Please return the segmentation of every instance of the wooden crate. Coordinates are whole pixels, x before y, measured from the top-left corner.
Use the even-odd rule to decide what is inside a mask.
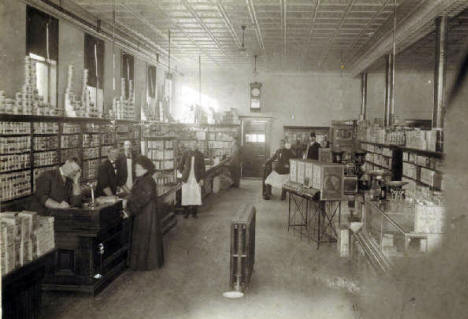
[[[230,263],[230,276],[229,280],[231,289],[246,291],[248,288],[253,270],[255,259],[255,234],[256,210],[254,206],[245,204],[241,207],[234,218],[231,223],[231,240]]]
[[[344,167],[342,164],[326,163],[315,160],[301,160],[304,164],[304,174],[305,180],[308,180],[308,185],[304,185],[304,177],[302,184],[307,187],[311,187],[320,190],[320,200],[341,200],[344,195]]]

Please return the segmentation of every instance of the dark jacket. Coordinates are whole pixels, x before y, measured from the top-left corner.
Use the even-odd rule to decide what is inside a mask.
[[[182,173],[182,181],[186,183],[190,175],[191,161],[192,156],[196,157],[195,158],[194,168],[195,170],[195,177],[197,182],[204,178],[205,174],[205,166],[204,157],[202,153],[197,150],[193,152],[191,151],[186,153],[186,155],[184,161]]]
[[[116,160],[117,174],[116,174],[113,166],[109,159],[107,159],[99,166],[98,171],[97,177],[96,196],[107,196],[104,192],[105,188],[109,187],[115,196],[118,186],[122,186],[125,182],[121,176],[122,172],[122,168],[120,166],[120,169]]]
[[[79,206],[81,203],[81,195],[73,195],[73,181],[67,177],[65,182],[64,182],[59,169],[54,169],[42,173],[36,181],[36,190],[32,198],[29,208],[29,210],[38,212],[39,213],[45,213],[47,210],[45,203],[49,198],[59,203],[66,201],[71,206]]]
[[[131,215],[135,216],[133,224],[132,239],[130,255],[130,268],[134,270],[150,270],[163,265],[164,261],[163,242],[161,226],[160,215],[158,208],[156,184],[150,172],[143,176],[136,178],[127,203],[127,209]]]
[[[128,177],[127,162],[127,158],[124,152],[122,152],[119,156],[116,162],[118,175],[118,179],[117,184],[120,186],[125,185],[126,182]],[[130,152],[130,157],[132,160],[132,180],[134,183],[136,178],[135,171],[135,164],[137,156],[138,155],[134,152]]]
[[[320,145],[318,142],[314,142],[313,144],[308,146],[307,151],[307,159],[318,160],[319,158],[319,151]]]
[[[273,161],[277,161],[277,163],[274,167],[274,170],[279,174],[289,174],[289,161],[290,159],[295,157],[295,155],[291,149],[288,149],[284,148],[282,149],[278,149],[275,153],[271,159]]]

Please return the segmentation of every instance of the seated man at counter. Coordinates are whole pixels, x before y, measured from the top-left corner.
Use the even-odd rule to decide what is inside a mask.
[[[289,173],[290,169],[289,166],[289,160],[295,157],[294,153],[291,149],[286,147],[286,142],[283,138],[280,142],[280,147],[269,161],[270,162],[276,162],[272,171],[265,180],[265,185],[270,185],[276,188],[282,189],[283,184],[289,179]],[[285,200],[285,193],[286,192],[282,191],[281,196],[281,200]]]
[[[29,209],[41,213],[45,213],[49,209],[59,209],[68,208],[74,206],[79,206],[81,203],[81,192],[79,179],[81,174],[81,169],[78,163],[78,159],[73,157],[66,160],[64,164],[57,169],[46,171],[41,174],[37,180],[36,185],[36,190],[33,196]]]
[[[117,188],[122,186],[126,181],[122,178],[123,168],[119,166],[117,161],[119,156],[119,149],[113,146],[108,153],[108,158],[99,166],[98,171],[97,177],[96,196],[115,196],[117,193]]]

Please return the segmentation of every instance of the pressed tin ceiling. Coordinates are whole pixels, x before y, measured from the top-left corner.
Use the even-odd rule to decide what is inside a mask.
[[[259,55],[259,63],[267,61],[276,66],[292,66],[296,69],[306,71],[329,70],[339,70],[342,64],[346,71],[354,65],[363,64],[360,60],[373,50],[372,46],[382,38],[388,37],[393,27],[393,13],[396,8],[398,24],[410,19],[416,13],[432,5],[427,16],[428,21],[421,19],[421,25],[408,31],[404,38],[399,38],[399,48],[403,49],[432,31],[434,26],[431,17],[443,13],[453,16],[468,7],[468,0],[276,0],[78,0],[73,1],[93,15],[109,23],[115,21],[118,27],[130,30],[149,39],[159,46],[166,56],[169,50],[168,43],[168,29],[171,33],[171,55],[179,60],[194,64],[200,55],[204,64],[225,65],[251,64],[254,55]],[[245,33],[245,50],[242,49],[242,25],[247,26]]]

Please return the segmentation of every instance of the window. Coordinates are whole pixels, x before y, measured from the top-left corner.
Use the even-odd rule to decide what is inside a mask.
[[[38,92],[43,98],[45,102],[50,104],[55,108],[57,105],[57,72],[58,50],[58,20],[43,12],[32,7],[28,6],[27,11],[26,55],[31,58],[36,67],[36,85]]]
[[[156,67],[152,65],[148,65],[147,70],[147,95],[146,104],[142,116],[146,117],[146,119],[155,119],[159,118],[159,108],[157,102],[157,97],[156,74]]]
[[[89,93],[92,105],[97,106],[97,110],[102,113],[103,109],[103,92],[104,70],[104,41],[85,33],[84,44],[84,66],[88,71],[87,89]]]
[[[131,55],[123,52],[122,57],[122,75],[123,81],[122,85],[124,85],[124,87],[121,93],[126,99],[129,99],[134,97],[130,95],[130,86],[132,86],[132,94],[133,96],[134,90],[134,57]]]
[[[253,143],[265,143],[265,134],[246,134],[245,137],[246,142]]]

